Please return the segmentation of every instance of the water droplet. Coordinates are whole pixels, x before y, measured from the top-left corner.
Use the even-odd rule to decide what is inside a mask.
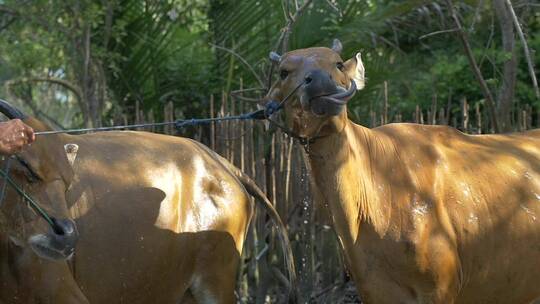
[[[527,207],[523,205],[519,206],[530,216],[533,221],[536,221],[536,214],[531,210]]]
[[[473,213],[471,212],[469,215],[468,222],[471,223],[476,222],[478,221],[478,217]]]

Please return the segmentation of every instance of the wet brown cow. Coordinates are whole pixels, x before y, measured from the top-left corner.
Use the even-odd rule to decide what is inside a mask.
[[[12,279],[10,285],[0,290],[0,302],[17,303],[235,303],[234,291],[236,276],[244,241],[253,210],[248,193],[256,197],[278,227],[283,243],[292,289],[295,284],[294,267],[285,228],[274,208],[253,182],[227,161],[201,144],[192,140],[143,132],[108,132],[78,136],[62,135],[39,137],[28,152],[45,143],[49,149],[38,154],[42,158],[61,147],[62,153],[46,159],[48,164],[62,164],[66,171],[71,173],[68,180],[54,179],[55,183],[63,185],[62,198],[55,201],[63,204],[63,212],[75,221],[80,237],[73,258],[66,263],[41,259],[25,250],[24,238],[20,242],[21,250],[8,244],[0,256],[2,265],[2,283],[7,278]],[[43,129],[31,119],[29,124],[37,130]],[[22,217],[16,213],[5,217],[13,219]],[[35,187],[49,187],[38,180]],[[291,291],[290,302],[294,301],[294,291]]]
[[[283,55],[271,54],[271,58],[278,63],[281,78],[267,97],[278,102],[300,85],[292,100],[285,105],[286,124],[296,135],[312,139],[307,151],[312,179],[321,198],[327,203],[352,276],[365,303],[529,303],[540,295],[540,130],[504,135],[467,135],[447,126],[427,126],[403,123],[369,129],[351,122],[347,117],[346,104],[356,90],[364,87],[364,68],[359,54],[344,63],[340,56],[341,44],[336,40],[332,49],[323,47],[294,50]]]
[[[51,294],[58,295],[58,303],[86,303],[85,298],[78,288],[74,280],[68,275],[69,269],[64,261],[72,256],[78,239],[77,229],[73,221],[68,219],[69,215],[64,194],[73,179],[73,172],[66,157],[63,146],[58,136],[54,135],[47,140],[36,142],[15,157],[8,159],[4,158],[0,163],[0,168],[6,171],[13,181],[44,207],[52,217],[56,218],[57,229],[53,230],[26,205],[26,201],[4,179],[0,177],[0,191],[5,190],[0,202],[0,303],[35,303],[36,299],[50,299]],[[23,114],[0,99],[0,111],[10,119],[23,118]],[[38,129],[46,127],[39,122],[29,118],[25,122]]]

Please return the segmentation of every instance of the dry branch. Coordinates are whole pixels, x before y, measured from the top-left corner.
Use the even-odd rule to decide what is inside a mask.
[[[540,98],[540,93],[537,81],[533,62],[527,42],[512,5],[510,0],[505,0],[513,20],[514,24],[519,36],[523,46],[525,57],[527,61],[529,71],[535,92],[537,98]]]
[[[455,24],[457,29],[458,36],[463,46],[471,67],[478,82],[481,88],[483,94],[487,101],[488,106],[490,114],[492,124],[495,132],[499,133],[500,131],[496,114],[495,103],[493,97],[481,72],[478,66],[473,54],[466,34],[463,29],[460,21],[456,14],[454,9],[452,0],[446,0],[450,13]]]
[[[272,51],[277,52],[281,45],[281,53],[288,51],[288,42],[290,34],[293,26],[304,11],[307,7],[311,4],[312,0],[306,0],[300,7],[296,0],[295,3],[296,11],[294,15],[290,13],[288,0],[284,0],[282,3],[283,12],[287,21],[286,25],[282,28],[281,33]],[[269,91],[271,87],[272,78],[273,70],[275,63],[271,62],[268,70],[268,74],[267,89]]]
[[[50,77],[39,77],[27,78],[23,78],[7,81],[5,85],[8,90],[13,85],[18,83],[33,82],[45,82],[59,85],[67,89],[73,93],[79,101],[82,97],[81,90],[75,85],[66,80],[60,78]]]
[[[240,60],[250,71],[260,85],[260,86],[264,86],[263,82],[255,71],[253,67],[239,54],[233,50],[230,49],[225,47],[213,44],[210,45],[214,47],[217,49],[222,50],[231,54]]]
[[[423,35],[419,37],[420,40],[433,36],[446,33],[452,33],[460,30],[456,28],[453,29],[443,30],[437,31]]]
[[[0,4],[0,11],[13,16],[18,17],[27,21],[31,22],[36,23],[41,26],[45,29],[51,31],[51,25],[47,19],[35,14],[30,14],[26,12],[22,12],[18,10],[8,6]],[[68,37],[72,37],[73,31],[63,26],[62,26],[56,21],[54,30],[60,31]],[[18,6],[22,9],[24,7]]]

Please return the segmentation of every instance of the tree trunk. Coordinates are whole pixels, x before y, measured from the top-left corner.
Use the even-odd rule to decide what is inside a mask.
[[[86,84],[88,86],[84,88],[86,100],[88,107],[89,120],[93,127],[102,127],[102,122],[103,100],[105,98],[104,89],[104,82],[102,78],[102,75],[99,70],[98,62],[95,61],[91,63],[90,71],[87,80]]]
[[[493,0],[493,5],[501,30],[502,44],[504,52],[512,56],[504,62],[503,69],[503,77],[501,85],[498,92],[497,101],[497,114],[500,125],[500,130],[503,132],[507,132],[512,131],[511,118],[511,111],[514,98],[517,73],[517,54],[515,46],[515,35],[512,17],[510,12],[506,6],[505,0]]]
[[[104,78],[104,73],[100,62],[93,56],[90,41],[90,29],[86,24],[84,34],[76,38],[74,44],[74,62],[77,62],[77,69],[74,71],[77,76],[78,84],[81,90],[81,96],[79,103],[84,121],[86,127],[102,127],[102,121],[101,117],[104,103],[106,82]]]

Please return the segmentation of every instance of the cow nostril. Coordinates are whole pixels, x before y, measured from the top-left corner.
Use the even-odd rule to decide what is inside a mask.
[[[60,227],[56,225],[55,226],[53,230],[56,235],[60,235],[61,236],[65,234],[65,231]]]
[[[76,230],[75,225],[75,223],[70,220],[64,219],[58,219],[52,218],[53,223],[54,225],[52,229],[55,234],[59,236],[68,236],[72,235],[75,231]]]
[[[53,218],[53,225],[54,223],[53,231],[56,235],[60,235],[60,236],[65,234],[65,230],[63,228],[58,222],[57,220]]]
[[[305,79],[305,83],[308,84],[312,82],[312,78],[310,76],[306,76]]]

